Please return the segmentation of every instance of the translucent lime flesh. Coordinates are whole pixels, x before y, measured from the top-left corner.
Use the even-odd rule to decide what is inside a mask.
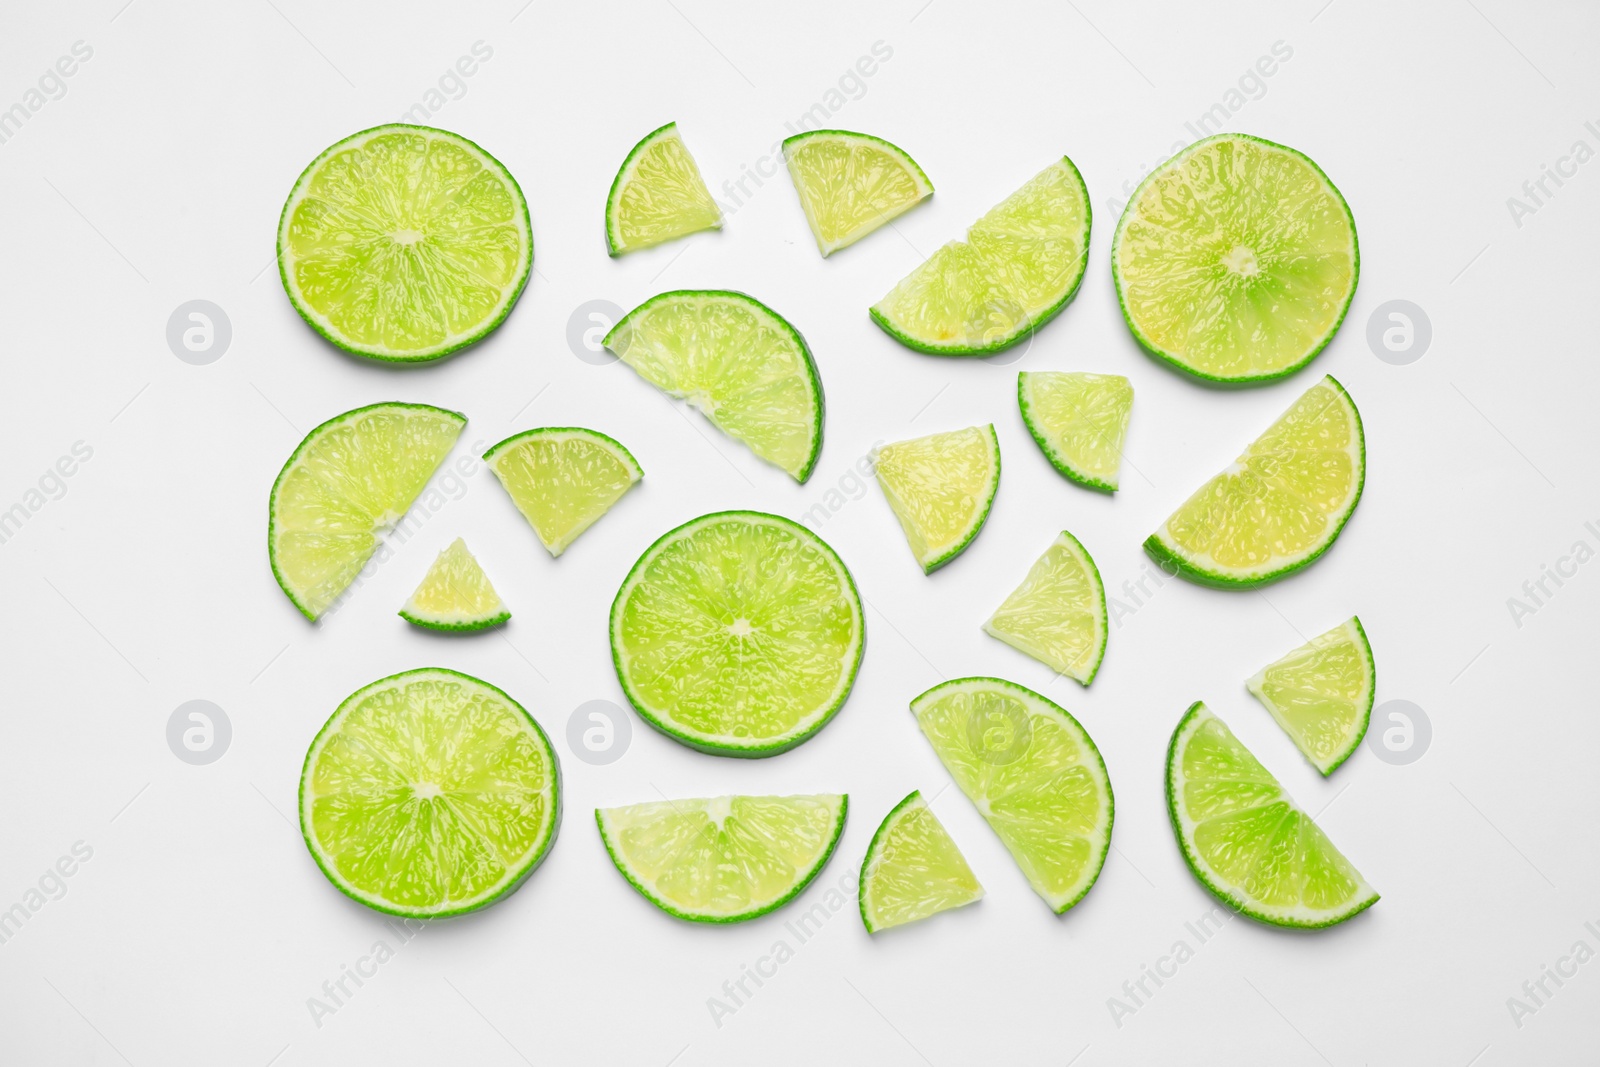
[[[1128,205],[1115,239],[1112,264],[1125,314],[1138,339],[1158,354],[1202,376],[1228,380],[1276,377],[1297,368],[1318,352],[1338,328],[1355,290],[1359,261],[1353,218],[1341,195],[1314,163],[1294,150],[1242,135],[1224,134],[1189,147],[1149,176]]]
[[[1055,467],[1072,480],[1092,488],[1115,491],[1118,486],[1123,447],[1133,401],[1132,384],[1123,376],[1083,373],[1079,372],[1019,372],[1019,405],[1030,432]]]
[[[655,725],[686,744],[728,755],[769,755],[800,743],[822,726],[842,704],[854,680],[864,638],[861,604],[848,571],[830,548],[803,527],[776,517],[746,511],[704,516],[664,536],[643,555],[619,591],[611,616],[612,650],[619,678],[631,702]]]
[[[359,353],[390,359],[432,359],[478,339],[502,319],[524,285],[532,262],[532,236],[525,203],[511,175],[487,153],[454,134],[420,127],[390,126],[359,134],[333,147],[309,167],[291,194],[281,226],[279,251],[284,282],[297,309],[334,343]]]
[[[692,233],[721,226],[721,215],[702,178],[697,165],[672,124],[650,134],[635,147],[616,177],[607,206],[607,229],[613,255],[653,246]]]
[[[438,555],[429,570],[400,613],[406,620],[425,627],[454,630],[477,630],[500,624],[510,619],[510,613],[462,539],[458,538]]]
[[[1030,689],[994,679],[972,678],[948,682],[919,696],[911,705],[921,729],[953,778],[998,834],[1037,893],[1059,914],[1082,898],[1096,880],[1110,846],[1114,801],[1103,761],[1089,736],[1067,712]]]
[[[1155,556],[1173,559],[1188,576],[1218,584],[1248,585],[1273,580],[1314,560],[1335,540],[1359,499],[1364,481],[1364,440],[1359,415],[1350,397],[1330,376],[1310,388],[1226,470],[1211,479],[1174,512],[1145,545]]]
[[[985,892],[948,833],[916,791],[890,812],[876,833],[863,866],[860,888],[860,909],[869,933],[913,922],[980,900]]]
[[[1326,776],[1342,763],[1360,743],[1366,732],[1374,695],[1374,671],[1370,647],[1358,620],[1354,618],[1315,638],[1260,671],[1247,684],[1310,762]]]
[[[679,291],[659,295],[628,314],[605,339],[605,345],[657,388],[696,407],[717,427],[802,483],[809,476],[821,448],[822,392],[810,354],[798,332],[772,310],[743,294],[714,291]]]
[[[422,405],[380,404],[346,413],[312,430],[290,458],[273,488],[270,504],[269,553],[279,583],[302,612],[315,621],[349,586],[377,546],[380,532],[399,522],[452,447],[467,420],[459,414]]]
[[[895,145],[870,136],[842,131],[817,131],[792,137],[784,142],[785,157],[802,206],[821,253],[826,256],[861,239],[932,194],[932,186],[915,162]]]
[[[381,680],[347,698],[312,744],[301,780],[301,822],[308,846],[328,877],[345,893],[379,910],[422,917],[452,914],[481,906],[510,891],[542,857],[553,838],[558,817],[559,790],[556,760],[546,738],[523,709],[498,690],[476,679],[445,670],[423,669]]]
[[[1378,895],[1316,825],[1282,789],[1276,780],[1204,704],[1195,704],[1177,727],[1168,757],[1167,785],[1170,814],[1186,859],[1200,880],[1216,895],[1253,918],[1279,925],[1318,927],[1341,922],[1374,903]]]
[[[992,425],[932,435],[887,445],[879,450],[876,460],[876,477],[904,532],[917,561],[927,573],[953,558],[973,540],[986,520],[1001,476],[998,443]]]
[[[604,434],[579,428],[547,428],[528,431],[501,442],[485,453],[485,460],[552,556],[560,556],[575,539],[601,517],[644,475],[628,450]]]
[[[1008,596],[984,627],[988,633],[1086,686],[1092,681],[1104,654],[1108,634],[1104,593],[1098,571],[1086,550],[1072,535],[1064,531],[1030,569],[1022,584]]]
[[[842,795],[742,796],[666,801],[596,810],[601,835],[613,862],[635,888],[651,902],[679,918],[711,922],[739,922],[772,911],[797,895],[818,873],[833,851],[845,818],[847,798]]]

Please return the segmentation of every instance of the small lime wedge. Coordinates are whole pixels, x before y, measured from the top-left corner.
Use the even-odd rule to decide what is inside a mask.
[[[722,225],[721,212],[708,190],[696,164],[677,131],[675,123],[669,123],[648,134],[629,152],[613,181],[607,201],[605,219],[609,253],[613,257]]]
[[[876,455],[876,477],[903,530],[915,558],[926,574],[938,569],[964,550],[981,530],[989,514],[1000,479],[1000,452],[994,428],[991,424],[885,445]]]
[[[398,614],[408,622],[427,629],[450,632],[471,632],[498,626],[509,620],[510,613],[462,539],[458,538],[439,554],[422,581]]]
[[[548,427],[526,431],[501,441],[482,456],[552,556],[560,556],[579,535],[604,515],[644,474],[629,451],[611,437],[593,430],[573,427]]]
[[[1065,477],[1087,488],[1115,492],[1118,487],[1122,451],[1133,402],[1133,390],[1127,377],[1073,372],[1020,372],[1018,379],[1018,405],[1027,428],[1053,466]]]
[[[985,892],[956,846],[917,790],[902,800],[883,820],[872,840],[862,866],[859,884],[859,909],[869,934],[924,919],[938,913],[981,900]]]
[[[871,135],[839,130],[816,130],[794,135],[783,142],[784,155],[805,214],[823,257],[856,242],[933,194],[933,185],[913,159],[896,145]]]
[[[1261,701],[1310,762],[1326,777],[1353,754],[1366,734],[1375,693],[1375,669],[1370,644],[1358,618],[1354,618],[1317,637],[1264,668],[1247,682],[1248,690]]]
[[[1105,597],[1098,569],[1086,549],[1069,533],[1064,531],[1034,563],[1020,586],[1008,596],[984,627],[984,631],[1087,687],[1092,681],[1105,654],[1108,631]]]

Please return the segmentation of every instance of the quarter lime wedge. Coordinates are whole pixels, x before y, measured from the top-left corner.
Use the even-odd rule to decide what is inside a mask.
[[[350,897],[377,910],[410,917],[438,918],[474,910],[511,893],[544,858],[555,838],[560,815],[560,778],[556,755],[541,728],[520,705],[494,686],[455,671],[427,667],[381,679],[348,696],[318,733],[306,756],[299,792],[300,824],[310,853],[331,882]]]
[[[612,861],[632,886],[651,903],[677,918],[706,923],[736,923],[770,913],[796,897],[828,863],[842,831],[848,806],[846,795],[726,796],[717,798],[674,800],[595,810],[599,832]]]
[[[984,891],[952,839],[918,792],[914,791],[900,802],[883,820],[872,840],[862,866],[859,885],[859,909],[869,934],[924,919],[938,913],[970,904],[982,898]]]
[[[1359,250],[1353,217],[1340,192],[1314,162],[1294,149],[1243,134],[1225,133],[1201,140],[1178,153],[1146,177],[1127,204],[1112,241],[1112,271],[1124,316],[1138,342],[1154,355],[1200,378],[1234,383],[1266,381],[1291,374],[1312,360],[1336,334],[1353,298],[1359,272]]]
[[[1167,757],[1166,786],[1170,818],[1185,860],[1196,877],[1225,904],[1267,924],[1296,927],[1329,927],[1351,917],[1378,901],[1378,894],[1217,716],[1198,701],[1187,711],[1174,732]]]
[[[482,456],[552,556],[560,556],[572,542],[610,509],[644,474],[627,448],[605,434],[583,428],[551,427],[528,430],[497,443]]]
[[[1020,372],[1018,379],[1018,401],[1023,420],[1046,457],[1062,475],[1084,487],[1115,493],[1118,485],[1123,446],[1133,402],[1133,390],[1127,377],[1073,372]]]
[[[1365,451],[1361,418],[1351,397],[1331,375],[1311,387],[1228,468],[1210,480],[1177,509],[1145,543],[1146,551],[1165,569],[1199,583],[1224,588],[1245,588],[1263,585],[1309,565],[1332,546],[1358,503],[1364,483]]]
[[[984,627],[984,631],[1087,687],[1093,679],[1103,658],[1108,636],[1107,614],[1104,591],[1097,567],[1084,546],[1064,530],[1030,569],[1022,584],[1004,601]]]
[[[1326,777],[1353,754],[1367,732],[1375,691],[1375,668],[1370,645],[1358,618],[1354,618],[1317,637],[1264,668],[1247,682],[1248,690],[1261,701],[1310,762]]]
[[[744,294],[727,291],[672,291],[655,296],[626,315],[605,338],[604,344],[654,386],[700,410],[711,423],[802,483],[808,479],[821,452],[824,403],[822,388],[810,351],[798,331],[772,309]]]
[[[455,134],[427,127],[393,124],[356,133],[325,150],[300,175],[281,213],[277,248],[281,279],[293,306],[316,331],[345,351],[381,360],[411,362],[436,359],[481,340],[505,319],[524,287],[532,266],[533,242],[527,205],[517,184],[505,167],[474,143]]]
[[[1110,846],[1114,807],[1110,782],[1096,746],[1078,722],[1062,708],[1030,689],[994,678],[963,678],[944,683],[918,696],[910,705],[925,736],[960,788],[978,808],[1016,860],[1032,887],[1058,915],[1082,900],[1097,879]]]
[[[438,555],[421,583],[398,614],[407,621],[427,629],[452,632],[478,631],[500,625],[509,620],[510,613],[462,539],[458,538]]]
[[[783,142],[784,155],[804,212],[820,251],[824,257],[861,239],[933,194],[933,186],[916,162],[896,145],[871,135],[839,130],[816,130],[794,135]]]
[[[1000,479],[1000,451],[992,424],[885,445],[876,453],[876,477],[903,530],[917,562],[927,574],[944,565],[964,550],[979,533],[989,514]]]
[[[268,553],[275,577],[292,602],[308,619],[317,620],[354,580],[379,543],[379,534],[399,523],[454,444],[466,423],[465,415],[423,404],[383,403],[352,410],[323,423],[308,434],[287,461],[272,488],[269,505]]]
[[[694,160],[678,134],[675,123],[668,123],[644,137],[629,153],[615,177],[608,196],[605,217],[608,251],[612,257],[658,244],[702,230],[721,228],[721,213],[704,182]]]
[[[800,744],[822,728],[842,706],[854,682],[865,639],[861,602],[849,571],[831,548],[807,529],[787,519],[757,512],[735,511],[705,515],[664,534],[636,562],[616,596],[609,619],[613,661],[623,690],[639,713],[656,728],[686,745],[718,755],[768,757]]]

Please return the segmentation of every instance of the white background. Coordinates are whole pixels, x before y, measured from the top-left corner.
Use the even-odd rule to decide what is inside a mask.
[[[94,454],[0,551],[5,682],[0,909],[17,902],[79,840],[94,854],[0,951],[0,1061],[10,1064],[893,1064],[1229,1062],[1486,1065],[1594,1060],[1600,962],[1588,962],[1518,1027],[1506,1002],[1600,923],[1596,703],[1592,684],[1600,563],[1589,563],[1517,627],[1506,602],[1597,524],[1594,315],[1600,163],[1591,162],[1517,226],[1505,202],[1600,120],[1593,52],[1600,19],[1583,4],[1343,0],[1199,7],[907,0],[762,6],[712,0],[354,5],[109,1],[10,8],[0,20],[0,108],[81,39],[94,54],[0,151],[5,382],[0,510],[18,502],[77,440]],[[826,731],[783,757],[747,763],[692,753],[635,721],[630,751],[602,768],[571,756],[565,723],[585,700],[621,701],[604,634],[610,597],[637,554],[666,528],[713,508],[756,507],[799,518],[875,444],[992,420],[1002,441],[1004,480],[987,527],[966,554],[929,579],[919,573],[876,486],[819,527],[852,568],[868,606],[869,644],[852,698]],[[478,915],[426,928],[318,1027],[307,1001],[391,931],[323,880],[291,820],[304,748],[342,697],[373,678],[424,664],[460,668],[507,688],[545,725],[564,757],[566,820],[553,854],[518,893]],[[1308,151],[1341,187],[1359,222],[1363,273],[1348,322],[1311,368],[1285,383],[1232,393],[1201,388],[1140,353],[1118,315],[1106,259],[1120,194],[1280,40],[1294,52],[1226,124]],[[401,116],[480,40],[494,53],[430,121],[476,139],[517,175],[533,210],[537,272],[507,323],[486,342],[437,365],[405,371],[348,358],[321,342],[292,311],[271,265],[279,207],[303,165],[341,136]],[[847,908],[719,1027],[706,1002],[787,934],[782,924],[854,870],[880,817],[912,787],[937,794],[949,780],[908,714],[908,699],[941,679],[981,672],[1039,688],[1078,715],[1103,750],[1117,797],[1115,848],[1094,891],[1064,918],[1050,915],[967,800],[949,788],[935,806],[989,891],[981,904],[871,941]],[[480,472],[323,625],[307,625],[273,583],[263,542],[270,482],[304,431],[346,408],[388,399],[437,403],[469,414],[459,457],[532,425],[587,425],[617,435],[643,462],[646,480],[557,562],[547,557],[489,474]],[[1092,550],[1113,596],[1146,566],[1139,542],[1318,376],[1332,372],[1361,406],[1370,460],[1364,500],[1328,557],[1258,596],[1169,583],[1114,630],[1101,675],[1087,692],[981,633],[979,624],[1063,526]],[[1160,775],[1169,731],[1192,700],[1206,699],[1320,821],[1384,899],[1345,927],[1306,935],[1234,920],[1118,1025],[1108,1004],[1214,903],[1183,866],[1165,815]],[[810,484],[797,486],[617,365],[582,362],[565,341],[572,310],[596,298],[629,308],[660,290],[742,288],[791,318],[811,342],[827,391],[826,445]],[[725,229],[612,262],[604,253],[601,205],[615,169],[637,137],[675,118],[714,191],[763,157],[880,40],[893,56],[839,98],[829,125],[875,132],[907,148],[939,188],[929,204],[824,262],[782,172],[731,212]],[[906,351],[871,325],[865,308],[933,250],[1064,151],[1083,171],[1095,203],[1090,268],[1076,301],[1013,363],[945,361]],[[849,791],[852,817],[831,866],[791,911],[726,930],[679,924],[640,900],[608,863],[590,818],[596,805],[731,792]],[[1316,775],[1241,685],[1259,666],[1355,612],[1365,621],[1379,664],[1379,701],[1404,698],[1426,709],[1435,738],[1420,762],[1392,767],[1364,747],[1328,782]],[[1024,432],[1013,396],[1018,368],[1120,372],[1137,389],[1121,490],[1113,500],[1055,475]],[[502,634],[430,639],[394,615],[439,548],[464,535],[515,613]],[[164,740],[172,709],[196,697],[217,702],[234,725],[231,749],[209,767],[180,763]],[[226,309],[234,340],[211,366],[180,363],[163,336],[172,309],[200,297]],[[1374,308],[1400,297],[1432,318],[1432,348],[1409,367],[1379,362],[1364,338]]]

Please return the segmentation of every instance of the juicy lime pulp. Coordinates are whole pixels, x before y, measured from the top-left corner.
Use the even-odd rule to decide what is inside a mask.
[[[613,863],[634,888],[654,905],[682,920],[716,923],[740,922],[769,913],[795,898],[825,866],[836,846],[846,818],[848,800],[845,795],[731,796],[704,799],[672,800],[596,810],[597,827]]]
[[[688,402],[721,430],[802,483],[808,479],[820,455],[824,407],[822,388],[811,353],[800,333],[772,309],[742,292],[681,290],[659,294],[627,314],[609,333],[603,343],[646,380],[671,396]]]
[[[870,135],[842,130],[815,130],[791,136],[783,142],[784,156],[809,226],[824,257],[861,239],[933,194],[933,186],[923,171],[908,154],[892,143]]]
[[[612,257],[707,229],[721,228],[721,212],[708,190],[696,164],[677,131],[675,123],[669,123],[646,135],[629,153],[615,177],[608,196],[605,216],[608,251]]]
[[[986,522],[1000,481],[1000,452],[993,424],[889,444],[878,450],[875,462],[876,477],[903,531],[918,563],[927,574],[949,562],[973,541]]]
[[[428,667],[381,679],[355,692],[342,703],[311,743],[303,768],[299,797],[301,829],[313,858],[334,885],[355,900],[381,911],[419,918],[443,917],[477,909],[512,892],[545,856],[556,835],[560,812],[560,778],[557,757],[542,729],[520,705],[496,687],[455,671]]]
[[[919,725],[952,777],[997,833],[1033,887],[1058,915],[1082,900],[1097,879],[1110,846],[1114,809],[1111,787],[1102,758],[1089,735],[1069,713],[1040,694],[1011,682],[990,678],[962,678],[943,683],[917,697],[911,706]]]
[[[1367,732],[1375,691],[1375,669],[1370,645],[1358,618],[1353,618],[1304,644],[1263,669],[1247,682],[1248,689],[1261,701],[1310,762],[1326,777],[1355,751]]]
[[[497,160],[465,137],[428,127],[392,124],[356,133],[325,150],[302,173],[283,208],[278,235],[279,273],[292,304],[307,322],[333,344],[352,353],[390,361],[434,360],[482,339],[508,315],[526,283],[532,265],[533,242],[527,205],[514,178]]]
[[[379,533],[398,523],[448,454],[466,423],[464,415],[425,405],[386,402],[348,411],[314,428],[289,457],[272,488],[269,504],[269,556],[275,577],[292,602],[309,619],[316,621],[352,583],[379,543]]]
[[[918,792],[914,791],[890,811],[876,831],[863,862],[859,884],[859,910],[869,934],[913,922],[980,900],[985,892],[951,838]]]
[[[617,594],[610,616],[611,645],[618,678],[631,703],[652,726],[685,744],[717,755],[770,756],[799,744],[821,729],[842,706],[854,682],[865,640],[861,602],[851,575],[836,553],[816,535],[790,520],[758,512],[734,511],[705,515],[664,534],[637,561]]]
[[[560,556],[572,542],[610,509],[643,475],[642,469],[629,451],[613,438],[593,430],[571,427],[552,427],[529,430],[498,442],[482,456],[552,556]]]
[[[422,581],[399,613],[407,621],[424,628],[450,632],[470,632],[491,628],[509,620],[511,615],[462,539],[458,538],[439,553]]]
[[[1035,561],[1021,585],[1007,597],[984,627],[984,631],[1087,687],[1095,677],[1105,653],[1108,631],[1106,603],[1102,582],[1093,559],[1077,539],[1064,530],[1040,558]]]
[[[1133,390],[1127,377],[1074,372],[1020,372],[1018,376],[1018,400],[1020,412],[1031,435],[1058,472],[1084,487],[1115,493],[1118,486],[1122,452],[1133,401]]]
[[[1085,272],[1090,234],[1091,210],[1083,179],[1069,158],[1063,156],[971,226],[964,241],[948,242],[870,309],[873,320],[903,345],[930,354],[956,356],[987,355],[1007,347],[1050,321],[1074,296]]]
[[[1223,902],[1251,917],[1273,925],[1317,928],[1342,922],[1376,902],[1378,894],[1225,725],[1199,701],[1190,707],[1174,731],[1167,758],[1166,783],[1169,814],[1185,860],[1198,879]]]
[[[1228,468],[1203,485],[1144,542],[1147,552],[1167,569],[1199,583],[1225,588],[1261,586],[1305,567],[1322,555],[1336,540],[1360,499],[1365,473],[1364,435],[1359,412],[1345,389],[1330,375],[1311,387]]]
[[[1341,194],[1317,165],[1297,150],[1243,134],[1225,133],[1201,140],[1178,153],[1144,179],[1124,210],[1112,243],[1112,271],[1124,316],[1138,342],[1154,355],[1201,378],[1229,382],[1265,381],[1291,374],[1312,360],[1336,334],[1353,297],[1359,272],[1359,251],[1353,217]]]

